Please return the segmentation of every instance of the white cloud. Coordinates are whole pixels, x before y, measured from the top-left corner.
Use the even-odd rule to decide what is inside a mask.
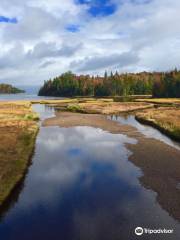
[[[105,69],[115,66],[120,68],[121,67],[128,66],[133,64],[137,64],[139,60],[138,56],[133,52],[124,52],[126,53],[107,55],[97,56],[89,58],[83,59],[84,60],[76,61],[71,63],[71,67],[76,69],[80,71],[89,71]]]
[[[57,75],[64,71],[71,69],[79,73],[103,73],[105,69],[111,70],[128,71],[151,70],[168,70],[176,66],[179,67],[180,51],[180,31],[179,27],[180,15],[180,4],[179,0],[154,0],[148,1],[140,0],[136,1],[112,0],[117,6],[117,10],[114,14],[104,17],[99,18],[91,17],[87,14],[85,5],[75,4],[75,0],[53,0],[49,1],[43,0],[29,0],[25,1],[15,0],[1,0],[0,11],[0,15],[10,17],[15,17],[19,20],[17,24],[10,24],[0,23],[0,45],[1,49],[0,58],[0,82],[5,81],[20,84],[41,84],[44,80]],[[72,33],[67,31],[66,28],[70,24],[79,25],[79,31]]]

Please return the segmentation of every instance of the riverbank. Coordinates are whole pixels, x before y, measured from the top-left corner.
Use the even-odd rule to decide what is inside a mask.
[[[180,141],[180,108],[174,107],[159,107],[161,108],[144,110],[141,112],[136,113],[136,119],[140,122],[154,127],[171,138],[175,140]]]
[[[24,101],[24,104],[45,104],[51,107],[53,107],[58,111],[62,111],[82,113],[89,114],[117,115],[123,113],[129,113],[133,112],[136,116],[136,119],[140,122],[144,124],[150,125],[154,127],[171,138],[177,141],[180,141],[180,106],[180,99],[176,98],[172,99],[163,99],[165,98],[154,99],[146,98],[134,96],[132,101],[128,102],[120,102],[116,99],[110,98],[99,98],[85,97],[74,98],[54,99],[43,99],[27,101]],[[23,101],[16,101],[20,103]]]
[[[68,128],[80,126],[88,126],[101,129],[108,132],[115,134],[123,134],[129,137],[137,140],[137,144],[126,144],[131,153],[129,160],[142,170],[143,174],[140,178],[140,182],[142,183],[145,188],[151,189],[157,193],[157,200],[166,211],[172,216],[176,219],[180,220],[179,190],[179,186],[180,178],[179,174],[180,168],[180,161],[179,163],[180,154],[179,150],[171,146],[166,144],[159,139],[154,139],[152,136],[148,137],[144,135],[140,132],[135,127],[128,125],[119,123],[119,122],[108,119],[106,115],[92,114],[87,114],[67,112],[60,112],[62,111],[54,113],[57,115],[55,117],[47,119],[43,122],[43,126],[47,127],[54,126],[59,126],[62,128]]]
[[[38,115],[32,111],[30,102],[24,102],[0,102],[0,165],[0,208],[8,198],[13,190],[23,178],[27,168],[31,156],[33,152],[36,137],[38,130],[38,123],[37,125]]]
[[[63,111],[79,113],[91,114],[116,115],[123,113],[135,112],[136,119],[140,122],[144,124],[150,125],[154,127],[171,138],[177,141],[180,141],[180,106],[179,108],[180,99],[138,99],[133,102],[117,102],[110,98],[99,99],[91,98],[71,98],[73,99],[53,100],[43,100],[39,102],[42,104],[46,104],[54,107],[58,111]],[[69,121],[69,119],[66,120]]]

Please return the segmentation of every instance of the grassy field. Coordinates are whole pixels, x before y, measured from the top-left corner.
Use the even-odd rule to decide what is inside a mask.
[[[148,124],[158,129],[162,132],[174,139],[180,141],[180,108],[176,107],[160,107],[156,109],[151,109],[145,110],[141,112],[136,113],[136,119],[141,122],[147,124]]]
[[[23,177],[27,168],[29,161],[30,157],[33,152],[36,135],[38,131],[38,125],[36,121],[38,118],[37,114],[32,111],[31,104],[26,102],[18,102],[14,103],[6,102],[1,102],[0,105],[0,207],[10,194],[14,188],[20,181]]]

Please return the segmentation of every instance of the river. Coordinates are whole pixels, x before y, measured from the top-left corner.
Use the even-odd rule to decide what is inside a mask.
[[[144,174],[142,169],[129,160],[132,154],[127,145],[138,145],[138,139],[122,134],[113,134],[98,128],[80,126],[65,128],[56,126],[54,127],[45,127],[41,126],[36,142],[35,151],[29,168],[24,181],[9,205],[4,211],[1,217],[0,226],[0,239],[5,240],[88,240],[151,239],[179,239],[180,235],[180,222],[167,210],[157,201],[157,193],[143,184],[140,179]],[[137,123],[135,119],[131,116],[127,117],[121,117],[109,116],[113,121],[117,121],[123,124],[129,124],[134,126],[148,138],[152,137],[161,141],[165,145],[178,150],[179,145],[170,140],[156,130]],[[173,229],[173,234],[144,234],[140,237],[136,236],[134,232],[136,227],[140,227],[153,229],[162,228]],[[34,109],[41,115],[41,121],[47,118],[54,116],[54,109],[41,105],[34,105]]]

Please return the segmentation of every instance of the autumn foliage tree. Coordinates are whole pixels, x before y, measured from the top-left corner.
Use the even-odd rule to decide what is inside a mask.
[[[99,76],[81,75],[78,76],[69,71],[51,80],[45,81],[39,92],[39,95],[44,96],[60,96],[64,97],[81,96],[95,96],[99,97],[104,96],[118,96],[141,95],[149,95],[153,94],[154,97],[178,97],[180,93],[180,74],[177,70],[169,73],[156,73],[158,72],[150,73],[146,72],[138,73],[137,74],[133,73],[119,74],[117,71],[114,75],[112,72],[109,76],[106,71],[103,77]]]

